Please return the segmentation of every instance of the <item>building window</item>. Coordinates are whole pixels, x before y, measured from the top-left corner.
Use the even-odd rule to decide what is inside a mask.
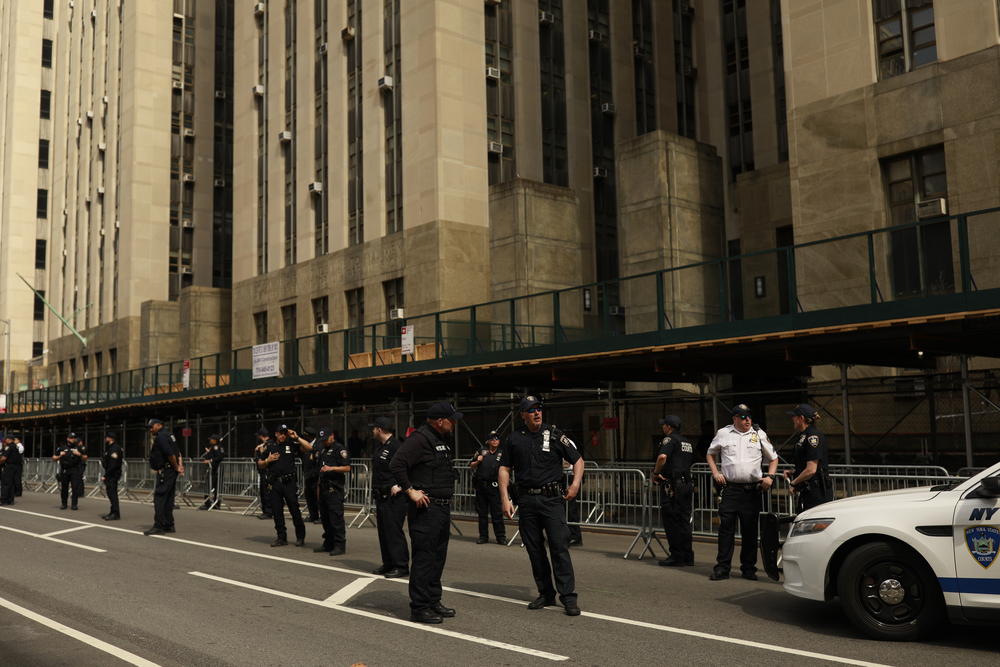
[[[43,239],[36,239],[35,258],[35,269],[46,269],[47,240]]]
[[[791,282],[790,277],[795,274],[794,234],[793,225],[786,225],[775,229],[775,246],[780,250],[776,253],[779,299],[779,314],[787,314],[797,312],[796,295],[791,294]]]
[[[54,0],[44,0],[43,5],[43,18],[48,19],[53,19],[54,15]]]
[[[347,310],[348,340],[349,353],[353,354],[364,351],[364,323],[365,319],[363,287],[345,291],[345,298]]]
[[[696,131],[696,114],[695,97],[696,71],[693,52],[693,22],[694,17],[693,4],[687,0],[673,0],[674,38],[675,75],[676,85],[678,134],[694,139]]]
[[[32,358],[36,359],[44,355],[44,341],[33,341],[32,346]]]
[[[652,7],[652,0],[632,0],[632,18],[634,61],[634,81],[637,136],[656,130],[656,102]]]
[[[268,335],[267,311],[262,311],[253,314],[255,336],[256,344],[261,344],[269,342]]]
[[[543,182],[563,186],[568,186],[568,157],[566,123],[566,84],[563,7],[563,0],[539,0],[538,6],[546,20],[539,23],[539,62],[541,86],[542,142]]]
[[[386,313],[390,313],[393,309],[404,309],[404,301],[403,278],[398,278],[383,282],[383,287],[385,302]]]
[[[363,99],[362,76],[363,67],[362,54],[362,0],[347,0],[347,20],[348,28],[353,30],[352,36],[347,43],[346,50],[347,83],[348,181],[347,203],[348,207],[348,245],[358,245],[364,241],[364,202],[363,159]]]
[[[393,79],[393,88],[385,93],[383,97],[385,136],[385,185],[386,207],[386,233],[391,234],[401,231],[403,227],[402,188],[402,166],[401,43],[400,30],[401,26],[400,7],[402,0],[384,0],[383,11],[384,33],[384,72]]]
[[[282,338],[284,342],[281,346],[282,350],[282,366],[285,375],[298,375],[298,356],[297,327],[297,308],[295,304],[281,306],[282,332]]]
[[[879,79],[886,79],[937,61],[936,38],[933,4],[932,0],[873,0],[873,8],[877,42],[876,46],[879,65]]]
[[[295,304],[284,306],[281,307],[282,326],[282,340],[294,340],[297,336],[297,309]]]
[[[116,373],[118,369],[117,358],[117,348],[110,348],[108,352],[109,356],[109,372],[112,374]]]
[[[43,89],[40,92],[40,119],[51,119],[51,91]]]
[[[257,273],[260,275],[268,273],[268,220],[267,216],[268,202],[268,107],[265,95],[257,95],[257,160],[256,169],[257,203],[256,255],[257,261]],[[269,18],[265,5],[265,14],[259,21],[260,28],[257,35],[257,85],[263,86],[267,92],[268,55],[267,51]]]
[[[722,0],[722,27],[725,63],[725,88],[726,122],[728,138],[728,151],[731,174],[734,179],[737,174],[754,169],[753,128],[751,105],[749,51],[747,36],[747,21],[746,0]]]
[[[316,1],[314,5],[314,31],[316,51],[314,70],[314,92],[315,118],[319,119],[314,124],[314,158],[315,180],[322,187],[322,191],[312,197],[314,204],[314,255],[318,257],[329,253],[329,196],[327,191],[329,170],[328,155],[327,119],[329,115],[328,67],[327,62],[328,2]]]
[[[321,325],[329,323],[329,301],[327,296],[311,299],[312,310],[313,312],[314,323],[317,328]]]
[[[744,308],[742,274],[741,243],[740,239],[734,239],[727,242],[728,257],[731,258],[728,263],[730,308],[729,317],[731,321],[742,320],[744,316]]]
[[[230,288],[232,281],[233,174],[233,88],[234,66],[234,4],[227,0],[215,0],[214,88],[216,92],[214,101],[213,162],[214,178],[222,179],[224,186],[213,188],[212,251],[212,287]]]
[[[36,217],[40,219],[47,218],[48,210],[48,190],[40,188],[37,190],[36,205]]]
[[[783,51],[783,33],[780,0],[771,0],[770,14],[771,24],[773,75],[775,94],[775,108],[777,131],[778,155],[779,161],[787,161],[789,157],[787,122],[787,103]]]
[[[486,3],[485,10],[485,48],[487,120],[488,182],[491,186],[514,178],[516,171],[514,139],[514,104],[515,96],[513,76],[513,22],[510,3]]]
[[[49,139],[39,139],[38,167],[41,169],[48,169],[49,165]]]
[[[296,212],[297,156],[297,97],[296,93],[297,83],[296,79],[297,71],[296,43],[297,21],[296,0],[286,0],[284,10],[284,74],[284,123],[283,128],[291,132],[292,140],[284,143],[284,258],[286,267],[297,262],[297,216]]]
[[[950,223],[946,220],[891,231],[890,263],[893,294],[897,298],[954,292],[954,280]],[[943,146],[936,146],[909,154],[893,157],[883,161],[883,172],[886,186],[891,226],[906,225],[935,215],[934,201],[941,199],[947,201],[947,178]]]
[[[43,299],[45,294],[45,290],[38,290],[34,297],[33,317],[34,321],[43,321],[45,313],[46,307]]]
[[[314,324],[314,329],[317,334],[314,339],[313,362],[315,371],[317,372],[329,370],[329,339],[322,334],[322,327],[328,330],[329,316],[329,302],[327,296],[311,299]]]
[[[52,68],[52,54],[53,42],[49,39],[42,39],[41,67],[46,68]]]

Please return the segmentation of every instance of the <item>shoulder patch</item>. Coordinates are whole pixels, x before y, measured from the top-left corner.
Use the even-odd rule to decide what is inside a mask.
[[[681,451],[685,453],[693,453],[693,447],[691,443],[687,442],[682,442],[681,447]]]
[[[116,453],[112,453],[111,456],[112,459],[116,459],[118,458],[118,454],[115,452]]]
[[[564,446],[571,447],[576,450],[576,444],[569,438],[565,435],[560,436],[560,441]]]
[[[810,435],[807,440],[808,444],[813,447],[817,447],[820,441],[819,435]]]
[[[340,452],[341,458],[346,459],[349,457],[349,453],[347,449],[342,449]]]

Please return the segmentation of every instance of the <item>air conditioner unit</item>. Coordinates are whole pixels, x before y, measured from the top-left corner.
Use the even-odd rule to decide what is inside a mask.
[[[191,128],[184,128],[183,131],[183,136],[186,137],[194,137],[195,135],[195,130]]]
[[[65,247],[64,249],[63,247],[62,254],[64,257],[68,256],[68,251]]]
[[[379,90],[385,92],[393,90],[393,79],[390,75],[385,75],[380,77],[377,82]]]
[[[114,228],[116,229],[120,229],[120,220],[118,220],[116,219],[114,223]]]
[[[102,226],[99,231],[99,235],[103,237],[106,233],[105,229]]]
[[[501,77],[501,73],[499,67],[486,67],[486,77],[490,79],[499,80]]]
[[[322,42],[318,47],[318,51],[320,55],[326,54],[328,49],[328,45],[327,42]]]
[[[620,305],[611,305],[608,309],[609,315],[616,316],[625,316],[625,307]]]
[[[394,308],[389,310],[389,318],[392,320],[399,320],[405,318],[404,309],[402,308]]]
[[[181,13],[174,12],[173,14],[173,18],[178,21],[183,21],[185,16]]]
[[[265,92],[265,88],[263,84],[257,84],[252,87],[252,91],[254,95],[259,97],[263,96]]]
[[[92,20],[96,20],[97,16],[97,12],[96,9],[92,9],[91,12],[91,18]]]
[[[72,9],[75,7],[75,3],[74,0],[69,0],[68,5],[69,8]]]
[[[607,178],[609,173],[607,168],[603,167],[594,167],[592,172],[594,178]]]
[[[355,28],[352,26],[345,26],[341,31],[341,37],[344,42],[348,42],[353,40],[355,38],[356,32]]]
[[[221,178],[217,178],[213,180],[213,186],[217,188],[222,188],[226,186],[226,182],[225,179]]]
[[[485,4],[487,5],[494,6],[502,4],[502,0],[485,0]]]
[[[188,183],[192,183],[196,180],[195,179],[194,175],[190,173],[184,173],[182,176],[182,181]]]
[[[84,120],[81,116],[77,121],[78,125],[81,126],[83,125],[83,120]]]
[[[606,35],[602,31],[594,30],[588,30],[588,40],[596,42],[602,42],[606,40]]]
[[[325,334],[329,333],[329,325],[326,323],[319,323],[316,328],[316,334]]]
[[[222,90],[216,90],[214,93],[216,99],[225,99],[227,95],[226,96],[226,91]]]
[[[189,218],[185,218],[181,220],[181,227],[187,229],[193,229],[194,227],[193,220]]]
[[[106,151],[106,143],[101,142],[100,144],[99,142],[97,147],[100,152],[102,152]]]
[[[183,82],[179,80],[172,80],[172,85],[173,89],[175,89],[182,90],[184,86]]]
[[[105,105],[109,104],[109,97],[106,95],[102,97],[102,103]]]
[[[254,4],[253,10],[255,17],[263,17],[266,10],[266,6],[264,2],[259,2]]]
[[[604,114],[612,115],[616,113],[616,106],[614,103],[606,102],[601,104],[601,112]]]
[[[187,266],[183,266],[179,268],[181,274],[189,275],[193,273],[193,271],[192,267]]]
[[[102,186],[98,186],[96,189],[96,194],[99,196],[104,196],[105,192],[105,188]]]
[[[308,192],[314,194],[318,194],[323,192],[323,182],[310,182],[307,187],[308,187]]]
[[[92,120],[94,116],[94,114],[92,110],[88,110],[86,113],[86,116],[88,120]]]
[[[550,24],[554,23],[554,17],[551,12],[543,11],[539,11],[539,24]]]
[[[278,140],[283,143],[291,142],[292,138],[292,132],[289,130],[283,130],[278,133]]]
[[[494,141],[490,141],[488,147],[489,153],[495,154],[502,155],[504,151],[503,150],[504,148],[501,142]]]
[[[947,200],[944,198],[937,198],[918,202],[916,206],[916,214],[918,219],[925,219],[948,215]]]

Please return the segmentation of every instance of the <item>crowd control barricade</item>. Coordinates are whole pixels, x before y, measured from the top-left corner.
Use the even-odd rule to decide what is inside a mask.
[[[374,499],[372,493],[372,483],[370,470],[368,464],[351,464],[347,480],[345,505],[359,507],[359,511],[352,519],[347,527],[362,527],[368,522],[375,528]]]
[[[186,505],[191,507],[201,504],[207,494],[210,484],[210,466],[204,463],[198,458],[191,458],[186,461],[184,467],[184,475],[178,478],[178,484],[177,495]]]
[[[228,459],[221,462],[220,477],[220,497],[248,499],[249,503],[242,513],[244,515],[252,514],[259,505],[259,473],[256,463],[251,460],[238,460]]]
[[[103,478],[103,466],[101,461],[92,457],[86,461],[83,480],[84,484],[84,493],[85,497],[93,497],[102,491],[103,487],[102,476]]]

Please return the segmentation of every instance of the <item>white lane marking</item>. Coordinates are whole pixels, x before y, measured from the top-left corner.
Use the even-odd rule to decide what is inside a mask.
[[[354,596],[359,593],[367,586],[376,579],[373,577],[361,577],[340,589],[326,599],[323,603],[335,607],[346,603]]]
[[[704,633],[671,626],[661,625],[584,611],[582,615],[596,619],[677,634],[692,636],[708,640],[742,645],[765,650],[866,667],[886,667],[879,664],[797,649]],[[369,573],[355,570],[248,551],[225,546],[202,543],[169,536],[160,535],[156,538],[212,549],[254,557],[364,577]],[[444,586],[443,590],[468,596],[504,602],[524,606],[527,601],[462,589]],[[50,515],[3,507],[2,509],[78,523],[84,522]],[[87,524],[102,528],[140,534],[140,532],[97,524]],[[404,577],[385,580],[400,583],[409,583]],[[550,607],[550,611],[561,611],[560,607]]]
[[[7,507],[0,507],[2,510],[40,517],[92,527],[99,527],[108,530],[138,535],[142,535],[141,531],[134,530],[117,527],[104,524],[100,524],[74,519],[25,510]]]
[[[239,587],[314,605],[321,606],[350,614],[408,627],[412,629],[450,637],[483,645],[555,661],[564,661],[569,657],[533,649],[448,630],[441,628],[418,624],[408,621],[363,610],[347,607],[318,600],[204,573],[192,571],[191,575]]]
[[[74,543],[67,541],[14,528],[6,526],[0,526],[1,529],[44,540],[71,546],[90,551],[100,553],[106,553],[106,550]]]
[[[74,527],[56,531],[44,534],[42,537],[52,537],[58,535],[90,528],[95,527],[91,525],[80,525]]]
[[[0,597],[0,606],[88,645],[111,655],[127,663],[141,667],[159,667],[157,664],[123,649],[83,633],[75,629],[62,624]]]

